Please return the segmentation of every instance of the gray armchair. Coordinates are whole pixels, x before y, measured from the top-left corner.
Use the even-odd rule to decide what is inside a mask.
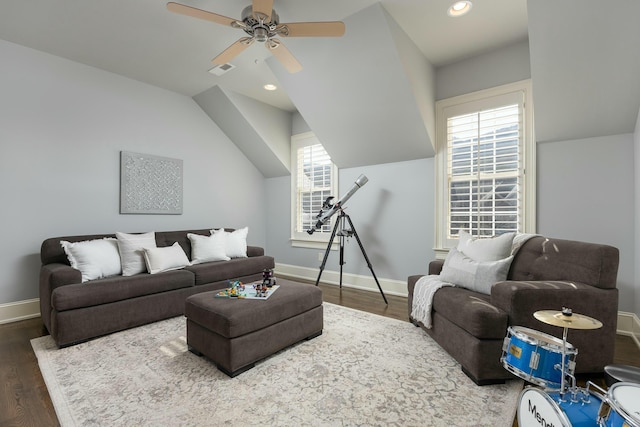
[[[514,377],[501,364],[502,347],[509,326],[524,326],[562,339],[563,328],[545,324],[535,319],[533,313],[540,310],[560,310],[564,307],[572,308],[573,312],[591,317],[604,323],[602,328],[590,330],[569,330],[567,341],[577,349],[575,373],[602,373],[606,365],[613,363],[618,307],[618,292],[616,285],[619,256],[618,249],[611,246],[537,236],[525,242],[513,259],[506,281],[494,283],[489,296],[458,287],[445,287],[438,290],[433,298],[432,329],[422,328],[460,363],[464,372],[479,385],[501,382]],[[421,275],[408,277],[409,313],[411,319],[414,285]],[[444,261],[436,260],[429,264],[429,274],[439,274]]]

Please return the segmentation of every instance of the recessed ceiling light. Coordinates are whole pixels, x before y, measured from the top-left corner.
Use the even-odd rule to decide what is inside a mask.
[[[471,10],[472,6],[472,2],[469,0],[464,0],[462,1],[458,1],[453,4],[448,10],[448,15],[452,17],[458,17],[463,15],[467,13]]]
[[[269,91],[273,91],[277,89],[277,86],[273,84],[266,84],[262,87],[266,90]]]

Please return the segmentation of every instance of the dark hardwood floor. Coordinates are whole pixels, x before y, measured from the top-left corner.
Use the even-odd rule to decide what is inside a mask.
[[[59,425],[47,390],[30,343],[30,339],[44,335],[45,331],[40,318],[36,318],[8,324],[0,326],[0,427],[25,426],[55,426]],[[408,321],[407,300],[403,297],[386,295],[389,303],[387,306],[378,292],[373,292],[320,284],[324,297],[324,301],[397,319]],[[640,350],[630,337],[617,336],[614,363],[640,366]],[[518,424],[514,420],[514,426]]]
[[[21,426],[55,426],[59,425],[50,397],[39,369],[35,355],[29,341],[46,333],[40,318],[36,318],[8,324],[0,325],[0,426],[6,427]]]

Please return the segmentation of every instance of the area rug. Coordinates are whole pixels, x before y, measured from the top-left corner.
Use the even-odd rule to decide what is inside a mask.
[[[178,317],[110,335],[71,347],[58,349],[49,335],[31,341],[61,426],[278,426],[391,425],[414,426],[512,426],[522,381],[513,379],[502,385],[478,387],[462,373],[459,365],[436,343],[419,328],[405,322],[326,303],[324,307],[324,330],[321,336],[292,346],[256,364],[254,368],[233,378],[226,376],[207,360],[187,351],[185,317]]]

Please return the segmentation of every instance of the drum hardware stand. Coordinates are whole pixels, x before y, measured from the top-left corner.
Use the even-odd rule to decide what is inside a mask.
[[[336,221],[327,247],[324,256],[315,285],[318,286],[322,274],[330,252],[335,236],[338,235],[339,239],[340,278],[339,282],[340,288],[342,288],[343,266],[345,264],[344,257],[344,244],[345,238],[355,237],[357,242],[375,281],[385,303],[388,305],[388,302],[374,271],[371,263],[366,253],[363,245],[349,216],[345,213],[343,209],[340,209],[338,217]],[[345,228],[345,221],[347,221],[350,228]]]
[[[549,311],[546,310],[534,312],[534,317],[544,323],[555,326],[563,327],[563,342],[562,355],[561,380],[560,399],[564,399],[564,395],[566,392],[565,378],[566,374],[566,368],[565,364],[566,360],[567,336],[569,328],[576,329],[596,329],[602,327],[602,322],[584,315],[576,314],[575,316],[570,308],[563,307],[561,312]],[[575,379],[572,375],[573,381],[573,388],[575,388]]]
[[[565,392],[565,372],[566,348],[567,342],[568,328],[565,326],[563,330],[563,339],[562,358],[561,381],[561,397]],[[571,316],[572,314],[571,309],[563,308],[562,313],[563,316]]]

